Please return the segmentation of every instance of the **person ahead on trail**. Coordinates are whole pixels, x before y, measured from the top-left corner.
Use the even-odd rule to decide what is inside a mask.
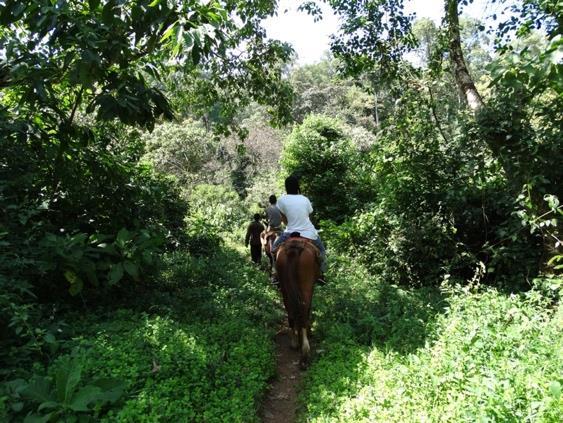
[[[277,206],[277,199],[275,195],[271,195],[269,198],[269,205],[266,210],[266,216],[268,223],[267,229],[261,234],[262,245],[270,261],[270,264],[273,265],[273,259],[270,251],[273,243],[275,239],[282,231],[282,220],[281,213]]]
[[[266,214],[268,222],[268,226],[267,231],[281,231],[281,226],[282,222],[281,213],[277,205],[277,199],[275,195],[271,195],[269,198],[269,205],[266,210]]]
[[[245,244],[246,248],[250,244],[251,257],[253,262],[259,265],[261,261],[262,249],[261,238],[261,234],[264,230],[264,225],[260,221],[260,215],[255,213],[254,220],[248,226],[245,239]]]
[[[300,194],[298,179],[294,176],[289,176],[285,181],[285,186],[287,194],[281,197],[277,202],[277,206],[282,215],[282,221],[287,224],[285,231],[278,237],[273,246],[272,252],[275,253],[281,244],[289,238],[292,233],[299,232],[300,236],[304,238],[310,239],[319,250],[321,262],[320,265],[321,276],[317,282],[321,284],[325,284],[325,279],[324,274],[327,270],[326,251],[321,239],[316,229],[312,223],[309,217],[313,210],[310,200],[305,196]],[[274,284],[277,279],[277,275],[274,275]]]

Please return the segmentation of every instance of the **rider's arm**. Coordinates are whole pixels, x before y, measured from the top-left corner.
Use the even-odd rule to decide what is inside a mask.
[[[283,223],[287,226],[287,217],[285,216],[286,215],[280,212],[281,216],[281,219]]]
[[[245,238],[245,246],[248,247],[251,233],[251,226],[249,225],[247,229],[247,232]]]

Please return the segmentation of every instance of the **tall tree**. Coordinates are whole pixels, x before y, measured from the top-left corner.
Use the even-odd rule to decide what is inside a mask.
[[[283,113],[289,98],[281,78],[280,63],[288,60],[292,52],[288,46],[266,38],[260,21],[275,12],[276,0],[259,0],[248,2],[234,0],[212,1],[205,4],[195,1],[128,0],[91,0],[87,2],[37,0],[22,2],[9,0],[0,5],[0,41],[4,50],[0,75],[3,90],[9,89],[18,113],[28,114],[39,110],[61,135],[72,125],[78,112],[90,113],[96,111],[98,119],[109,120],[116,118],[127,124],[136,124],[150,128],[159,116],[172,117],[171,108],[161,89],[171,71],[182,72],[206,81],[205,85],[193,77],[189,82],[204,93],[210,86],[234,89],[243,86],[245,91],[237,90],[233,103],[248,98],[270,103]]]
[[[483,100],[475,85],[473,78],[471,76],[463,54],[460,31],[459,14],[458,5],[460,0],[447,0],[445,5],[446,13],[445,19],[447,24],[450,58],[456,82],[462,95],[465,99],[469,108],[474,112],[478,112],[484,105]]]

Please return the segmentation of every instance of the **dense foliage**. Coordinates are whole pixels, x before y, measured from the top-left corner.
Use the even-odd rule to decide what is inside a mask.
[[[77,311],[66,315],[51,345],[57,357],[45,365],[35,363],[32,373],[28,366],[11,368],[4,376],[9,381],[0,387],[0,417],[4,422],[10,419],[32,421],[31,416],[55,422],[73,417],[92,418],[98,421],[151,421],[165,419],[197,421],[242,421],[255,414],[267,381],[273,371],[273,353],[270,338],[274,323],[280,319],[279,309],[271,308],[275,293],[267,287],[259,271],[246,266],[237,251],[227,250],[207,258],[196,258],[184,253],[171,253],[163,259],[163,270],[156,279],[157,283],[138,293],[135,299],[83,315]]]
[[[552,300],[545,296],[542,285],[545,281],[537,280],[535,289],[523,295],[508,296],[494,289],[471,291],[455,288],[442,290],[423,288],[406,290],[387,283],[372,275],[356,263],[346,258],[333,265],[334,282],[317,294],[315,332],[321,339],[315,363],[307,373],[302,401],[306,408],[306,421],[380,422],[429,421],[523,421],[558,422],[563,416],[562,383],[558,366],[563,318],[561,307],[551,308]]]
[[[561,11],[558,1],[524,1],[513,6],[509,19],[486,32],[483,23],[458,16],[471,0],[444,0],[445,17],[441,25],[405,14],[402,0],[357,1],[325,0],[339,16],[340,30],[332,37],[332,52],[314,65],[290,66],[292,47],[267,38],[261,20],[276,13],[276,0],[215,0],[206,2],[166,0],[0,1],[0,363],[0,421],[253,421],[276,360],[270,339],[283,314],[265,276],[241,257],[245,230],[254,213],[263,213],[269,195],[282,193],[283,178],[294,173],[315,208],[314,220],[329,250],[329,284],[315,293],[313,339],[316,354],[302,390],[300,416],[305,421],[562,421],[563,415],[560,368],[563,249],[561,238],[563,91]],[[303,1],[302,8],[317,16],[321,9],[312,1]]]
[[[494,59],[483,50],[489,39],[478,22],[457,19],[458,1],[444,1],[447,13],[441,28],[423,20],[412,26],[411,18],[404,14],[402,2],[390,0],[355,4],[328,0],[341,19],[340,33],[333,38],[333,49],[345,72],[364,82],[359,85],[378,94],[381,111],[375,141],[360,160],[351,160],[345,150],[333,163],[345,163],[335,177],[344,182],[350,172],[364,176],[354,182],[355,190],[339,190],[350,195],[331,196],[331,205],[336,209],[350,206],[355,215],[343,223],[333,215],[324,224],[325,231],[335,247],[357,255],[371,270],[401,284],[438,284],[443,279],[460,276],[473,281],[485,281],[513,289],[523,288],[524,274],[528,279],[544,271],[558,273],[562,246],[557,224],[563,210],[559,204],[561,171],[561,40],[556,11],[549,2],[516,8],[510,21],[500,26],[499,35],[506,35],[508,29],[517,30]],[[413,63],[404,60],[400,52],[414,49],[416,43],[420,46],[420,61]],[[308,151],[297,163],[293,160],[291,169],[306,168],[315,154]],[[319,168],[307,170],[321,176],[326,186],[338,186]],[[532,26],[548,28],[547,38],[531,30]],[[304,152],[314,138],[298,143]],[[303,6],[313,13],[319,13],[310,1]],[[389,31],[387,25],[397,22],[395,31]],[[466,69],[475,71],[475,82]],[[485,94],[479,97],[476,86]],[[390,65],[382,70],[381,62]]]
[[[282,152],[281,163],[284,175],[294,175],[301,179],[301,189],[310,197],[319,218],[340,222],[350,215],[358,208],[363,186],[361,179],[360,155],[352,133],[335,119],[320,115],[311,115],[288,136]],[[326,194],[331,191],[330,197]]]
[[[283,122],[290,99],[288,86],[281,78],[281,66],[290,58],[291,48],[276,41],[266,39],[260,21],[275,11],[275,2],[266,0],[249,3],[230,1],[201,4],[197,2],[143,0],[121,1],[54,2],[39,0],[26,2],[0,2],[0,147],[2,154],[0,161],[0,240],[1,244],[0,275],[1,299],[0,310],[2,354],[20,347],[27,353],[42,353],[46,346],[43,335],[53,336],[52,329],[37,326],[45,303],[75,304],[105,302],[116,288],[122,293],[147,281],[158,265],[156,257],[164,251],[186,245],[189,234],[185,232],[187,205],[179,186],[170,176],[170,154],[163,157],[153,154],[157,148],[132,127],[152,130],[158,120],[174,117],[170,100],[176,106],[189,104],[194,117],[221,103],[220,118],[207,120],[219,132],[236,126],[234,112],[252,101],[273,105],[269,110],[272,121]],[[177,88],[166,90],[173,77],[188,80],[190,96],[179,98]],[[203,134],[194,128],[196,141],[187,174],[200,171],[193,158],[205,155],[197,152]],[[245,45],[245,54],[232,54],[241,45]],[[257,61],[268,67],[263,72],[256,69]],[[172,150],[175,139],[167,139],[166,147]],[[138,161],[144,153],[152,163]]]

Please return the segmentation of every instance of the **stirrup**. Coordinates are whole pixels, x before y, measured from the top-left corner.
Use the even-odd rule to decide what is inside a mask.
[[[270,280],[271,284],[275,286],[278,286],[279,284],[279,280],[277,274],[272,274]]]

